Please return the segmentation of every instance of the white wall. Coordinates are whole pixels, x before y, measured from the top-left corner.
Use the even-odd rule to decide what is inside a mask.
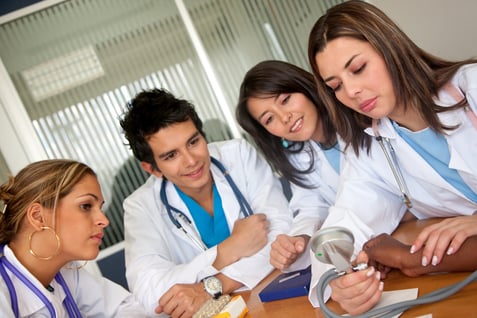
[[[15,175],[18,171],[31,162],[47,158],[46,154],[40,143],[36,133],[19,97],[17,92],[0,57],[0,139],[0,150],[4,157],[11,174]]]
[[[477,1],[472,0],[368,0],[389,15],[416,44],[428,52],[443,58],[454,60],[458,60],[473,57],[477,57],[477,29],[475,20],[477,15]]]

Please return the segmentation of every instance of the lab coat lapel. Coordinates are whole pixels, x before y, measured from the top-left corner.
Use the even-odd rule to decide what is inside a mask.
[[[473,190],[477,192],[477,180],[476,176],[477,172],[477,167],[475,159],[470,161],[468,158],[477,158],[477,131],[467,120],[464,110],[458,110],[453,112],[439,114],[439,117],[444,124],[453,126],[458,125],[460,126],[455,129],[447,132],[448,136],[447,137],[450,154],[450,158],[449,167],[458,171],[461,176],[464,180]]]
[[[464,158],[464,156],[470,156],[475,158],[477,151],[477,130],[470,125],[470,123],[466,123],[466,116],[464,110],[458,110],[451,112],[439,114],[439,118],[445,125],[453,127],[454,126],[458,126],[456,129],[447,131],[450,155],[451,155],[449,166],[454,169],[463,171],[467,173],[472,173],[472,167],[469,167]],[[465,126],[470,126],[470,128],[466,128]]]
[[[410,191],[412,196],[413,191],[412,187],[413,183],[412,178],[423,180],[424,183],[429,183],[437,185],[446,190],[454,193],[459,196],[463,196],[463,194],[442,178],[418,153],[413,150],[411,146],[398,135],[389,119],[384,119],[379,122],[378,128],[381,136],[389,138],[395,149],[398,160]],[[462,159],[457,153],[453,152],[451,146],[451,169],[452,167],[452,160],[457,160],[462,161]],[[456,123],[456,119],[455,116],[447,117],[447,124]],[[462,170],[463,165],[460,165],[458,170]]]
[[[406,182],[410,188],[413,180],[406,180],[410,177],[418,179],[422,179],[423,174],[426,180],[430,178],[434,180],[431,181],[438,183],[441,178],[425,161],[422,157],[418,154],[401,138],[400,138],[389,119],[381,119],[378,125],[379,134],[384,138],[388,138],[395,149],[395,153],[398,161],[398,164],[401,168]]]
[[[184,220],[179,217],[176,212],[172,211],[172,215],[176,218],[189,234],[199,241],[202,241],[199,234],[192,216],[187,207],[180,197],[176,190],[174,186],[171,182],[166,182],[166,194],[170,205],[183,212],[192,222],[190,225]],[[158,178],[156,184],[157,188],[156,192],[159,199],[164,223],[170,225],[176,237],[182,240],[187,244],[193,246],[198,249],[201,250],[183,231],[175,226],[170,219],[166,208],[160,200],[160,191],[162,180]]]
[[[232,189],[225,177],[223,173],[215,165],[211,165],[212,174],[214,179],[215,184],[222,201],[223,210],[229,226],[229,230],[232,231],[234,222],[238,219],[242,217],[240,214],[240,206]]]

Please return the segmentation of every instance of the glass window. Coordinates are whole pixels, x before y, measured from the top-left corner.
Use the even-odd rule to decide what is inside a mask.
[[[308,34],[315,21],[329,7],[338,1],[299,0],[295,1],[280,0],[270,1],[236,0],[185,0],[188,13],[218,80],[218,86],[214,85],[184,23],[184,19],[173,0],[67,0],[0,25],[0,56],[28,115],[48,158],[71,158],[87,163],[97,172],[106,199],[105,210],[110,220],[102,248],[123,240],[122,200],[148,178],[128,148],[119,126],[119,119],[127,102],[139,91],[146,88],[163,87],[180,97],[192,101],[204,123],[209,142],[237,137],[233,132],[241,130],[225,114],[233,114],[241,80],[246,71],[257,62],[266,59],[286,60],[307,69],[306,45]],[[218,102],[218,91],[225,97],[225,101]]]

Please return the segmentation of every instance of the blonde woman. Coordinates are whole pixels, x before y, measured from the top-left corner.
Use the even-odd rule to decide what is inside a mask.
[[[103,198],[98,180],[93,170],[84,164],[68,160],[46,160],[33,163],[27,166],[0,187],[0,199],[2,206],[0,213],[0,317],[7,317],[145,317],[143,309],[126,289],[106,279],[98,280],[81,267],[83,263],[75,260],[93,260],[98,254],[104,228],[110,223],[102,211]]]

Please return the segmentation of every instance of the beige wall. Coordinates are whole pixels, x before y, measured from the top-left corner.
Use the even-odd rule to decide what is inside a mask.
[[[463,59],[471,57],[477,57],[477,25],[476,21],[477,11],[477,1],[473,0],[370,0],[369,2],[374,4],[385,12],[422,48],[431,53],[447,59]]]

